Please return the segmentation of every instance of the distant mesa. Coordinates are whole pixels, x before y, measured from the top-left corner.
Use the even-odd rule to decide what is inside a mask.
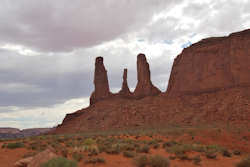
[[[157,95],[161,93],[161,91],[152,84],[150,74],[150,70],[149,65],[144,54],[138,54],[137,59],[137,77],[138,81],[134,93],[130,92],[127,81],[127,76],[128,70],[124,68],[123,77],[123,81],[121,90],[118,93],[114,94],[110,93],[108,78],[107,71],[105,68],[103,61],[103,57],[97,57],[95,63],[94,84],[95,89],[90,98],[90,105],[95,104],[96,102],[110,98],[118,97],[120,98],[139,99],[143,98],[147,96],[152,96]]]

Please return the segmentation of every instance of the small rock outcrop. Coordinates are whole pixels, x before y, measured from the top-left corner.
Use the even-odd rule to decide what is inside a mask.
[[[118,94],[122,97],[127,97],[127,98],[131,97],[131,93],[128,86],[127,79],[127,69],[124,69],[123,75],[123,79],[122,88],[119,92]]]
[[[154,86],[151,81],[151,79],[149,65],[144,54],[138,54],[137,59],[137,78],[138,80],[137,85],[133,94],[133,96],[137,99],[139,99],[148,96],[157,95],[161,93],[159,89]]]
[[[41,165],[41,164],[45,163],[51,159],[56,158],[58,157],[55,152],[56,152],[53,148],[49,148],[44,151],[43,151],[32,157],[22,159],[18,161],[13,165],[16,167],[40,167]]]
[[[199,94],[218,91],[219,90],[224,90],[229,88],[250,86],[250,76],[249,78],[250,70],[250,29],[241,32],[233,33],[226,37],[214,37],[205,39],[198,42],[183,50],[183,51],[174,61],[172,69],[171,75],[168,86],[167,93],[171,96],[178,96],[192,94]]]
[[[109,87],[107,72],[103,63],[103,57],[97,57],[95,63],[94,83],[95,89],[93,93],[91,94],[90,101],[90,105],[94,104],[95,103],[100,100],[104,99],[110,96],[111,96],[110,90]]]

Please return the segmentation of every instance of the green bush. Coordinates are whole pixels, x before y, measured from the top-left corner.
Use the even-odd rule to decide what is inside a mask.
[[[232,152],[234,153],[232,154],[237,155],[241,155],[241,152],[237,150],[236,150]]]
[[[136,151],[136,152],[143,153],[149,153],[150,147],[147,145],[143,145],[145,146],[139,147]]]
[[[138,157],[137,156],[134,160],[134,164],[135,162],[136,167],[145,167],[148,163],[148,159],[146,155],[142,155]]]
[[[58,157],[60,158],[54,158],[45,163],[40,166],[42,167],[77,167],[77,163],[74,161],[69,160],[63,157]]]
[[[126,157],[131,158],[135,157],[136,153],[131,151],[125,151],[124,153],[123,151],[123,156]]]
[[[150,159],[150,166],[153,167],[168,167],[170,166],[170,162],[168,158],[163,157],[159,155],[155,155],[156,156],[152,156]]]
[[[231,151],[230,153],[228,150],[223,150],[222,153],[223,156],[226,157],[232,157]]]
[[[24,146],[24,144],[20,142],[15,142],[17,143],[8,143],[6,147],[9,149],[23,148]]]
[[[206,157],[209,159],[216,159],[217,156],[215,152],[209,151],[207,152],[206,153]]]
[[[105,159],[104,158],[96,157],[95,158],[91,158],[85,161],[86,164],[91,163],[92,164],[101,163],[105,163]]]
[[[83,155],[77,152],[74,152],[72,155],[73,159],[79,162],[83,159]]]
[[[201,160],[202,161],[199,155],[195,156],[193,159],[193,163],[196,165],[200,165]]]
[[[236,166],[237,167],[250,167],[250,157],[248,157],[242,160],[241,159],[241,163],[240,161]]]
[[[170,141],[166,142],[163,144],[163,148],[170,147],[174,146],[178,144],[176,141]]]
[[[158,149],[160,145],[157,143],[158,144],[154,144],[153,147],[154,149]]]

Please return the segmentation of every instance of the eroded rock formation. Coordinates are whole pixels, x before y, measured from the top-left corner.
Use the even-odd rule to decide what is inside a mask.
[[[90,104],[92,104],[96,103],[96,102],[109,97],[110,95],[111,97],[110,89],[109,91],[109,86],[107,72],[103,63],[103,57],[97,57],[95,63],[94,83],[95,89],[93,93],[91,95],[90,100]]]
[[[183,51],[175,60],[173,65],[168,87],[167,92],[170,96],[178,96],[186,94],[198,94],[226,89],[234,87],[250,86],[250,30],[246,30],[241,32],[231,34],[227,37],[221,37],[211,38],[205,39],[183,50]]]
[[[123,75],[123,79],[122,88],[119,92],[118,94],[122,97],[127,97],[127,98],[131,97],[131,93],[128,86],[127,79],[127,69],[124,69]]]
[[[231,125],[238,126],[250,127],[250,34],[250,30],[240,32],[231,34],[227,37],[209,38],[201,41],[187,48],[175,59],[171,74],[167,93],[138,100],[133,100],[125,98],[119,98],[119,94],[111,99],[102,100],[94,105],[71,114],[67,114],[62,124],[57,127],[54,133],[69,133],[82,131],[117,129],[140,127],[162,127],[169,124],[188,125],[209,125],[213,124],[225,126]],[[149,66],[144,55],[139,53],[137,62],[138,76],[138,83],[133,96],[142,97],[150,95],[158,94],[159,90],[152,85],[150,78]],[[98,72],[95,72],[95,84],[101,84],[95,86],[95,91],[99,90],[101,92],[98,97],[106,97],[110,95],[108,84],[106,71],[102,63],[104,59],[101,59],[101,70],[100,74],[102,79],[96,79]],[[122,92],[127,92],[126,72],[125,70]],[[102,92],[104,86],[106,91]]]
[[[161,93],[159,89],[154,86],[151,81],[151,79],[149,65],[144,54],[138,54],[137,59],[137,77],[138,81],[137,85],[133,94],[134,97],[138,99],[138,98],[142,98],[148,96],[157,95]]]

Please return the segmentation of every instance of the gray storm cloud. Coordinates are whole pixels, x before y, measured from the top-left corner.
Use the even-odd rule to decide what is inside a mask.
[[[28,0],[16,1],[2,0],[0,7],[0,113],[20,112],[18,108],[39,108],[44,107],[48,108],[76,98],[88,98],[93,90],[93,83],[94,61],[96,56],[103,56],[109,79],[111,90],[116,92],[121,86],[123,68],[128,68],[128,80],[130,88],[134,88],[136,84],[136,55],[140,52],[146,53],[151,69],[153,83],[163,91],[165,91],[171,70],[173,59],[187,43],[196,42],[202,38],[210,36],[227,35],[232,32],[250,28],[250,2],[243,0],[217,0],[198,1],[180,0],[107,0],[103,1],[97,0],[44,0],[40,1]]]

